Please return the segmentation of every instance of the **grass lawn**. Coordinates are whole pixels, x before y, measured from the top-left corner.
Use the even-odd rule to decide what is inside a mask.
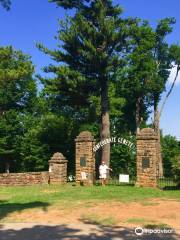
[[[51,204],[58,202],[71,202],[95,200],[98,201],[109,201],[113,200],[117,201],[126,202],[139,201],[146,200],[149,198],[166,198],[180,200],[180,190],[167,190],[165,191],[157,189],[147,188],[140,188],[132,186],[104,186],[106,187],[98,186],[93,186],[89,187],[81,186],[73,186],[69,184],[61,186],[53,185],[49,186],[47,185],[37,186],[15,187],[0,187],[0,203],[1,205],[9,203],[24,203],[39,202]]]
[[[12,187],[0,187],[0,223],[11,213],[20,212],[24,210],[35,209],[44,209],[45,211],[49,207],[58,205],[62,209],[69,209],[69,211],[74,208],[82,206],[85,208],[91,207],[91,204],[96,204],[104,202],[106,203],[115,201],[116,202],[130,203],[131,202],[140,202],[146,206],[151,205],[151,202],[147,199],[169,199],[173,200],[180,201],[180,190],[168,191],[164,191],[157,189],[145,188],[141,188],[130,186],[104,186],[106,187],[98,186],[87,187],[79,186],[72,186],[72,184],[68,184],[63,186],[46,186],[48,185],[40,186]],[[113,222],[113,219],[110,217],[105,219],[107,223]],[[94,215],[90,215],[89,219],[98,219]]]

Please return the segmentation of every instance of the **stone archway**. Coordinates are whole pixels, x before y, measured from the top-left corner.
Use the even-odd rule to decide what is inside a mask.
[[[136,154],[137,172],[137,179],[136,186],[151,187],[157,187],[157,182],[159,174],[159,152],[158,137],[156,132],[151,128],[145,128],[140,130],[136,137],[137,141],[136,146],[136,150],[137,156]],[[76,144],[76,182],[85,184],[90,185],[94,184],[95,178],[95,151],[97,145],[95,145],[95,140],[90,131],[84,131],[79,134],[75,140]],[[130,147],[130,142],[126,141]],[[121,141],[119,142],[125,144],[125,142]],[[114,142],[116,142],[114,137]]]
[[[76,172],[76,181],[77,183],[81,183],[84,185],[92,185],[95,181],[95,157],[96,151],[104,145],[108,143],[115,143],[122,144],[128,146],[131,150],[131,148],[134,149],[134,144],[128,140],[127,139],[114,137],[107,139],[96,144],[96,142],[94,138],[91,133],[91,132],[87,131],[83,131],[77,136],[75,140],[76,146],[75,162]]]

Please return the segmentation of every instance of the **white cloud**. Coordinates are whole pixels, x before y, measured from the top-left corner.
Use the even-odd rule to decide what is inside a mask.
[[[177,68],[177,66],[176,66],[172,68],[170,75],[168,79],[168,83],[171,84],[174,80],[176,74]],[[176,85],[179,84],[180,84],[180,73],[179,71],[178,77],[176,81]]]

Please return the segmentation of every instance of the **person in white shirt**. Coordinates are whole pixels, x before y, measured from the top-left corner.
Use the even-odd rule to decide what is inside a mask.
[[[107,170],[113,171],[112,170],[112,169],[107,166],[103,160],[101,164],[99,167],[99,176],[100,174],[99,178],[101,179],[101,183],[102,185],[106,185],[107,175]]]

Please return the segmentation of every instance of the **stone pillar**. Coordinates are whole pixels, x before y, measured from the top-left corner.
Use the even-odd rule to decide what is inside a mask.
[[[95,146],[95,140],[91,133],[88,131],[84,131],[80,133],[75,140],[76,144],[76,169],[76,182],[81,184],[84,185],[91,185],[94,183],[95,177],[95,155],[93,151],[93,147]]]
[[[55,153],[49,161],[49,180],[50,184],[62,184],[67,183],[67,162],[68,162],[64,156],[60,153],[58,152],[56,153]]]
[[[149,128],[143,128],[137,135],[137,180],[136,184],[137,186],[148,187],[157,187],[157,181],[159,166],[158,137],[158,136],[153,129]]]

